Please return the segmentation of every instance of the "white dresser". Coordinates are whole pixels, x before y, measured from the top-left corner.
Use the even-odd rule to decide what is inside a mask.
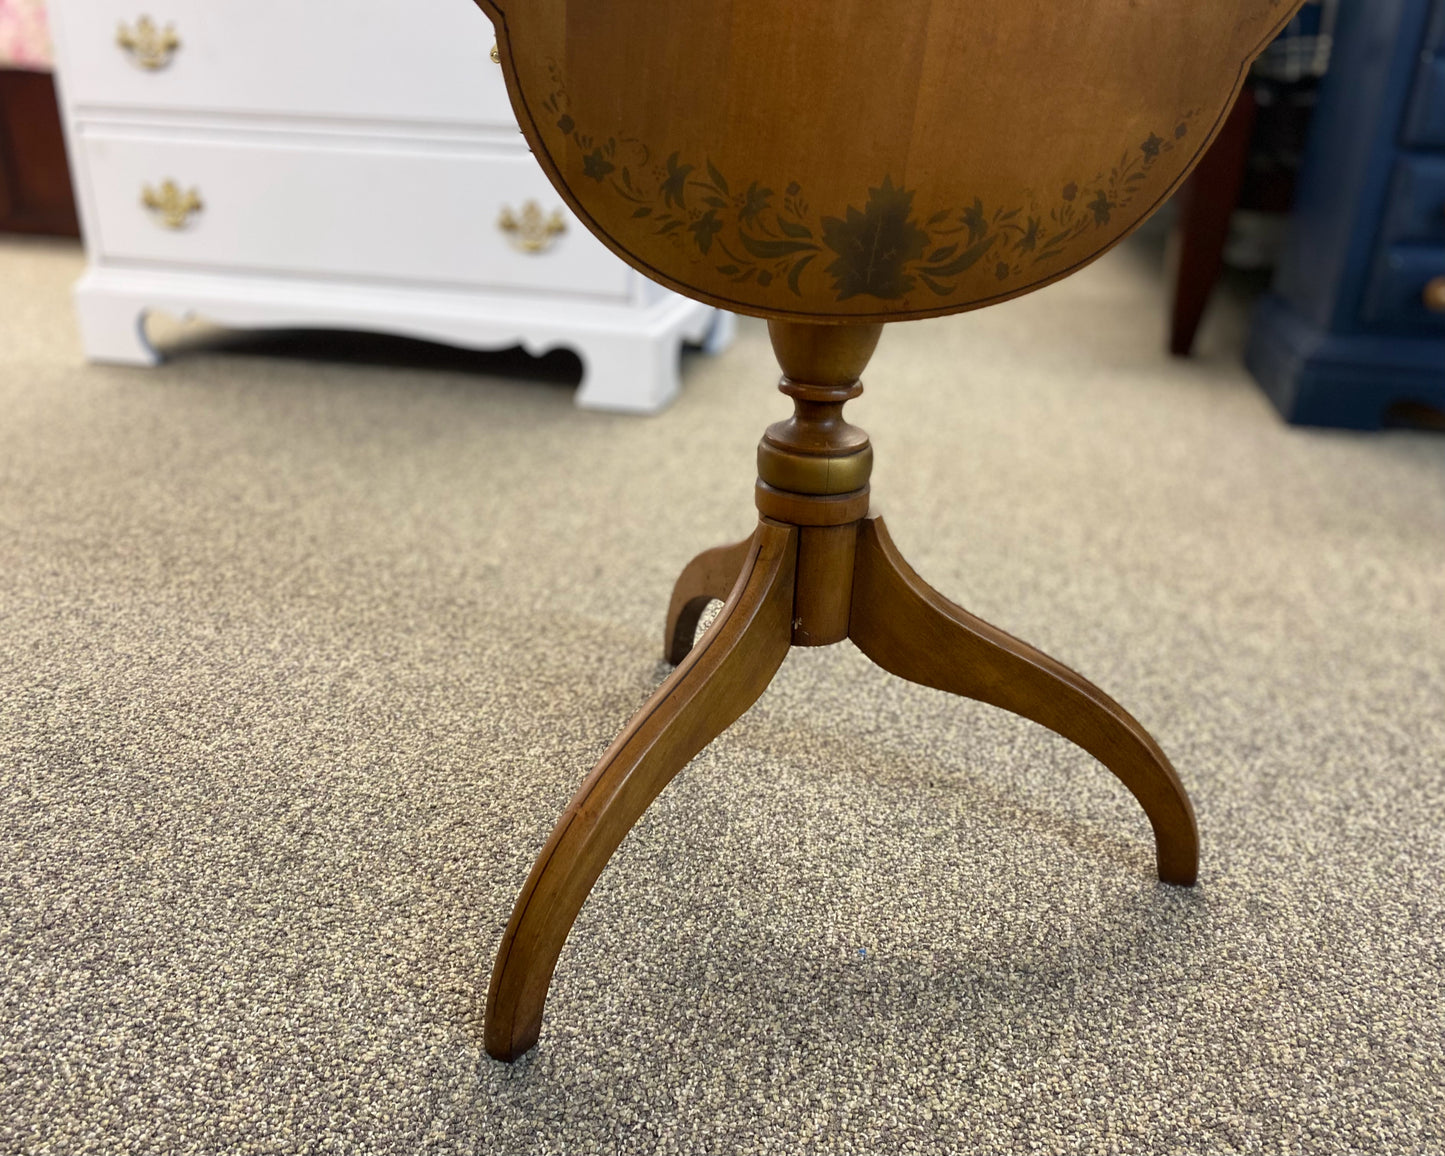
[[[635,412],[656,412],[677,395],[680,344],[726,345],[733,318],[654,285],[605,249],[564,208],[516,128],[499,67],[491,62],[492,26],[467,0],[127,0],[50,0],[58,79],[89,265],[75,292],[84,350],[94,360],[153,365],[158,355],[145,338],[144,315],[154,309],[240,327],[275,326],[381,330],[479,348],[574,349],[584,364],[579,406]]]

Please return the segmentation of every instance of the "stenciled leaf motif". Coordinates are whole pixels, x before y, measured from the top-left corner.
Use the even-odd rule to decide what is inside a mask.
[[[765,240],[752,237],[745,233],[740,233],[739,237],[744,247],[752,256],[762,259],[779,258],[810,250],[817,251],[817,245],[810,242],[797,241]]]
[[[770,202],[773,192],[770,188],[761,187],[755,180],[750,185],[743,198],[743,204],[739,211],[739,221],[743,224],[750,223],[769,208]]]
[[[773,190],[754,180],[734,198],[727,179],[711,158],[704,158],[702,172],[674,150],[661,168],[653,168],[651,148],[631,136],[593,136],[580,130],[569,113],[556,62],[551,63],[558,92],[546,103],[568,147],[579,149],[582,171],[632,206],[633,220],[649,219],[648,231],[677,245],[689,235],[698,256],[706,256],[716,243],[727,263],[713,267],[736,284],[754,282],[762,288],[785,279],[792,294],[803,296],[802,277],[820,253],[830,250],[836,257],[827,267],[839,301],[862,295],[897,301],[920,281],[935,295],[947,298],[960,290],[954,279],[993,253],[993,276],[1001,281],[1021,275],[1025,268],[1061,257],[1091,229],[1104,228],[1141,193],[1158,159],[1187,134],[1198,109],[1189,111],[1176,123],[1170,140],[1153,133],[1123,153],[1117,165],[1086,182],[1069,181],[1053,205],[1029,196],[1029,204],[986,210],[980,196],[962,207],[938,209],[920,226],[912,214],[915,191],[894,185],[888,174],[862,207],[846,206],[844,217],[823,216],[819,228],[797,182],[788,183],[781,208],[772,206]],[[947,238],[966,233],[965,248]],[[687,203],[689,186],[697,191],[694,206]]]
[[[985,256],[999,238],[997,234],[986,237],[964,251],[955,259],[942,266],[929,266],[927,272],[936,277],[952,277],[967,270]]]
[[[695,242],[702,253],[707,254],[710,250],[714,236],[723,229],[722,223],[717,217],[716,210],[710,208],[707,213],[689,225],[689,231],[693,234]]]
[[[968,240],[971,245],[976,242],[987,233],[989,226],[981,199],[975,198],[974,204],[966,208],[961,215],[962,222],[968,229],[969,235]]]
[[[615,165],[605,157],[602,148],[596,148],[583,158],[584,175],[601,182],[609,173],[615,171]]]
[[[816,253],[812,253],[804,257],[793,266],[788,275],[788,286],[796,294],[801,296],[801,290],[799,280],[804,269],[814,260]]]
[[[1103,189],[1097,192],[1095,199],[1087,207],[1093,212],[1096,225],[1101,227],[1110,223],[1112,211],[1119,206],[1108,197]]]
[[[666,205],[686,210],[686,181],[695,166],[679,164],[679,153],[675,151],[667,160],[668,177],[662,182],[661,191]]]
[[[862,211],[850,206],[844,219],[825,217],[823,221],[823,243],[838,256],[826,269],[833,278],[839,301],[866,294],[886,300],[902,297],[912,288],[915,279],[906,272],[906,266],[922,257],[929,235],[912,220],[913,192],[893,185],[890,177],[886,177],[882,185],[869,190],[869,199]]]

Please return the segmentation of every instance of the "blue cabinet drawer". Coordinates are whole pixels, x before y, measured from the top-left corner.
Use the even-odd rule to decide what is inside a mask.
[[[1426,56],[1420,71],[1406,124],[1405,143],[1419,147],[1445,147],[1445,51],[1437,50]]]
[[[1396,170],[1387,206],[1381,242],[1390,245],[1402,242],[1445,245],[1445,156],[1420,155],[1403,158]]]
[[[1445,312],[1434,312],[1425,303],[1426,287],[1434,280],[1445,276],[1445,246],[1399,246],[1385,251],[1377,262],[1364,300],[1363,319],[1374,325],[1395,330],[1422,333],[1445,333]]]
[[[1406,118],[1404,137],[1406,144],[1419,147],[1445,147],[1445,1],[1435,5],[1421,53],[1421,64]]]

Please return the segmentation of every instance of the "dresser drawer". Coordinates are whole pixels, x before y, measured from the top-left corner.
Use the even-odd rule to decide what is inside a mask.
[[[1420,333],[1445,333],[1445,312],[1433,311],[1426,306],[1426,288],[1434,279],[1445,277],[1445,246],[1398,246],[1385,251],[1376,263],[1364,301],[1364,320],[1380,327]]]
[[[1382,241],[1390,245],[1402,242],[1445,245],[1445,156],[1422,155],[1404,158],[1397,167],[1386,212]]]
[[[341,147],[323,140],[262,143],[180,139],[109,129],[83,132],[80,151],[97,235],[89,240],[102,259],[166,263],[309,276],[343,276],[623,298],[630,294],[633,273],[568,214],[533,158],[522,150],[510,155],[393,147]],[[521,225],[529,201],[539,207],[541,225],[560,209],[562,232],[540,230],[530,252],[520,245],[520,228],[509,239],[498,224],[506,211]],[[200,209],[190,212],[172,196],[173,221],[166,223],[165,182],[180,194],[194,193]],[[149,188],[152,208],[142,203]]]
[[[72,105],[118,108],[453,122],[515,127],[500,68],[488,59],[494,40],[492,25],[475,5],[461,0],[350,0],[346,5],[272,0],[50,0],[64,54],[65,97]],[[178,43],[168,51],[162,44],[148,51],[139,22],[144,16],[159,34],[171,29]],[[129,50],[117,42],[122,27],[133,40]]]
[[[1445,2],[1436,2],[1421,53],[1421,61],[1415,86],[1406,117],[1404,137],[1405,143],[1412,146],[1445,148]]]

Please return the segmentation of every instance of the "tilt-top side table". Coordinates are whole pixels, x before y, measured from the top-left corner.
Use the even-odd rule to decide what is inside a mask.
[[[649,277],[711,305],[767,318],[794,415],[769,427],[757,450],[759,527],[748,541],[701,554],[679,578],[666,623],[667,658],[678,665],[582,783],[524,884],[496,959],[486,1006],[485,1048],[510,1062],[535,1045],[557,956],[594,883],[626,834],[673,775],[758,699],[791,648],[851,640],[876,663],[900,677],[1002,707],[1049,727],[1094,755],[1130,789],[1152,822],[1160,879],[1185,886],[1197,879],[1198,834],[1190,801],[1163,751],[1124,709],[1078,674],[949,602],[915,575],[868,506],[872,450],[865,434],[842,417],[886,322],[941,316],[1006,300],[1069,275],[1123,239],[1177,188],[1222,125],[1252,60],[1289,21],[1295,0],[508,0],[476,0],[493,21],[508,91],[532,150],[571,209],[605,244]],[[703,607],[721,597],[725,605],[706,633],[692,641]]]

